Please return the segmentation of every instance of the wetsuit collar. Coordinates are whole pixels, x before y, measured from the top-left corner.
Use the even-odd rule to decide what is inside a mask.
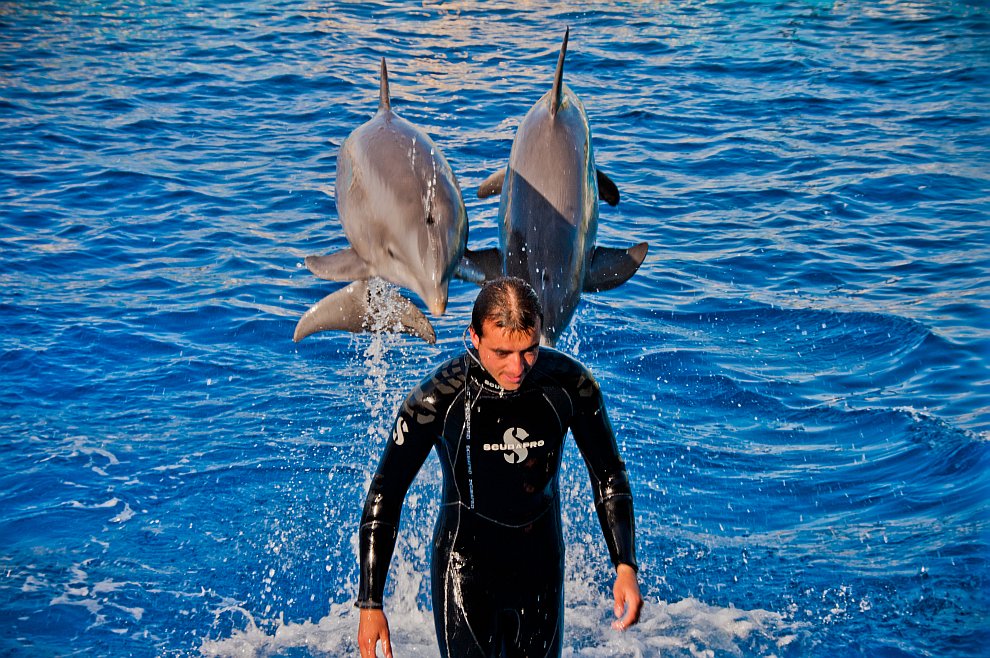
[[[473,388],[479,389],[482,395],[499,397],[501,398],[514,396],[520,393],[521,388],[514,390],[508,390],[502,387],[488,372],[484,367],[480,360],[478,352],[475,348],[468,346],[466,349],[467,375],[469,382]]]

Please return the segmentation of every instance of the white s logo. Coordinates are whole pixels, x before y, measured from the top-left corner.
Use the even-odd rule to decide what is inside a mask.
[[[405,433],[409,430],[405,418],[400,416],[397,421],[393,433],[392,438],[396,445],[403,445],[405,438]]]
[[[523,443],[530,435],[522,428],[508,428],[503,435],[503,442],[511,445],[512,452],[506,452],[502,454],[506,461],[511,464],[518,464],[525,460],[528,455],[528,450]]]

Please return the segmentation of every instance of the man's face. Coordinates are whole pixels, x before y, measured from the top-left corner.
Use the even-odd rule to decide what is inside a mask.
[[[540,322],[530,331],[512,332],[497,326],[491,320],[485,320],[482,326],[483,331],[480,337],[471,326],[469,330],[473,344],[478,351],[480,362],[501,387],[507,390],[517,390],[535,363],[538,356],[540,340]]]

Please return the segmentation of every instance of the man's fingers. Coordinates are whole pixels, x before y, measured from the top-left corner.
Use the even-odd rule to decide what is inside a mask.
[[[634,604],[626,605],[626,612],[620,621],[620,622],[624,628],[637,623],[639,616],[639,607]]]
[[[381,610],[365,610],[361,611],[358,633],[358,641],[361,658],[377,658],[377,646],[380,642],[386,658],[392,658],[392,652],[387,619]]]
[[[626,624],[626,617],[628,616],[628,612],[625,599],[626,599],[624,591],[618,590],[615,592],[614,615],[617,619],[612,624],[613,629],[621,630],[625,628]]]
[[[614,609],[616,620],[612,625],[613,629],[623,630],[639,622],[640,611],[643,604],[634,573],[631,577],[628,572],[624,574],[620,573],[617,577],[614,589],[614,598],[615,602]]]
[[[612,628],[618,630],[624,630],[629,624],[629,618],[631,614],[631,609],[620,605],[622,604],[617,603],[615,613],[616,621],[612,623]]]
[[[612,627],[617,630],[624,630],[638,622],[639,610],[635,605],[628,605],[624,611],[625,613],[622,617],[622,610],[618,610],[616,616],[620,618],[613,622]]]
[[[387,634],[383,633],[380,638],[369,638],[365,641],[361,643],[360,650],[361,658],[377,658],[376,648],[380,640],[382,645],[384,654],[386,658],[392,658],[392,653],[390,641]]]

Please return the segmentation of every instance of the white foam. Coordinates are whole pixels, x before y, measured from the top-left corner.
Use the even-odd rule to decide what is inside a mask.
[[[126,503],[124,503],[124,509],[118,514],[109,520],[112,523],[122,523],[134,517],[135,513],[130,506]]]
[[[791,644],[797,637],[798,629],[781,614],[771,611],[712,606],[693,598],[687,598],[676,602],[654,601],[646,604],[639,624],[623,632],[610,630],[611,602],[602,597],[597,605],[581,605],[568,609],[565,625],[565,638],[569,638],[562,656],[674,656],[713,657],[717,655],[747,655],[776,656],[775,652]]]
[[[88,505],[76,500],[68,501],[68,505],[73,508],[94,510],[95,509],[104,509],[116,507],[121,501],[115,497],[104,502],[91,505]]]
[[[368,429],[368,435],[380,439],[385,437],[392,420],[391,416],[404,391],[397,390],[391,360],[393,350],[401,344],[401,302],[397,287],[379,278],[371,278],[369,282],[371,312],[367,321],[371,337],[364,350],[362,367],[366,373],[361,398],[371,417]]]
[[[229,608],[219,611],[217,615],[233,613],[243,615],[247,625],[241,630],[234,631],[230,637],[205,641],[199,649],[203,656],[242,658],[258,658],[275,655],[286,650],[303,648],[317,656],[357,656],[356,634],[360,612],[349,603],[331,604],[328,615],[315,622],[286,623],[281,621],[257,623],[250,613],[242,608]],[[438,656],[431,615],[419,614],[394,614],[389,617],[391,637],[397,656]],[[271,628],[270,633],[263,628]]]
[[[436,348],[425,347],[417,338],[413,348],[409,346],[410,338],[402,333],[401,318],[405,303],[395,285],[377,277],[368,280],[370,316],[366,319],[369,334],[356,336],[355,341],[364,349],[353,366],[365,372],[364,385],[357,396],[369,413],[369,422],[366,431],[370,440],[380,447],[389,434],[397,407],[408,393],[413,384],[420,379],[430,360],[436,354]],[[372,450],[370,456],[375,463],[380,455],[379,450]],[[397,370],[392,364],[400,358],[403,366]]]
[[[771,658],[797,640],[802,626],[789,620],[782,614],[767,610],[712,606],[694,598],[686,598],[676,602],[654,601],[646,603],[639,624],[625,631],[611,630],[612,602],[600,593],[593,601],[568,602],[565,615],[565,646],[562,653],[564,658],[621,656],[640,657],[661,655],[705,658],[723,655],[759,655]],[[218,615],[234,612],[244,616],[245,626],[225,638],[205,641],[199,650],[203,656],[258,658],[275,655],[288,649],[306,648],[315,656],[344,656],[357,654],[355,642],[359,611],[346,603],[331,604],[329,614],[316,622],[287,623],[279,619],[258,622],[243,608],[229,608],[219,611]],[[396,655],[434,657],[439,656],[431,612],[427,609],[404,606],[401,602],[388,600],[391,642]]]
[[[49,605],[54,606],[61,605],[83,607],[93,616],[93,626],[100,626],[107,623],[109,615],[115,610],[124,612],[136,621],[140,622],[145,612],[144,608],[132,606],[124,606],[110,600],[117,591],[129,586],[133,587],[137,583],[127,582],[119,582],[108,579],[91,584],[89,582],[89,573],[83,569],[84,563],[75,565],[71,569],[72,579],[62,587],[62,593],[50,599]],[[41,591],[42,582],[32,579],[36,591]],[[111,619],[116,619],[118,615],[113,615]],[[115,628],[111,632],[119,632]],[[44,583],[45,588],[49,583]]]

